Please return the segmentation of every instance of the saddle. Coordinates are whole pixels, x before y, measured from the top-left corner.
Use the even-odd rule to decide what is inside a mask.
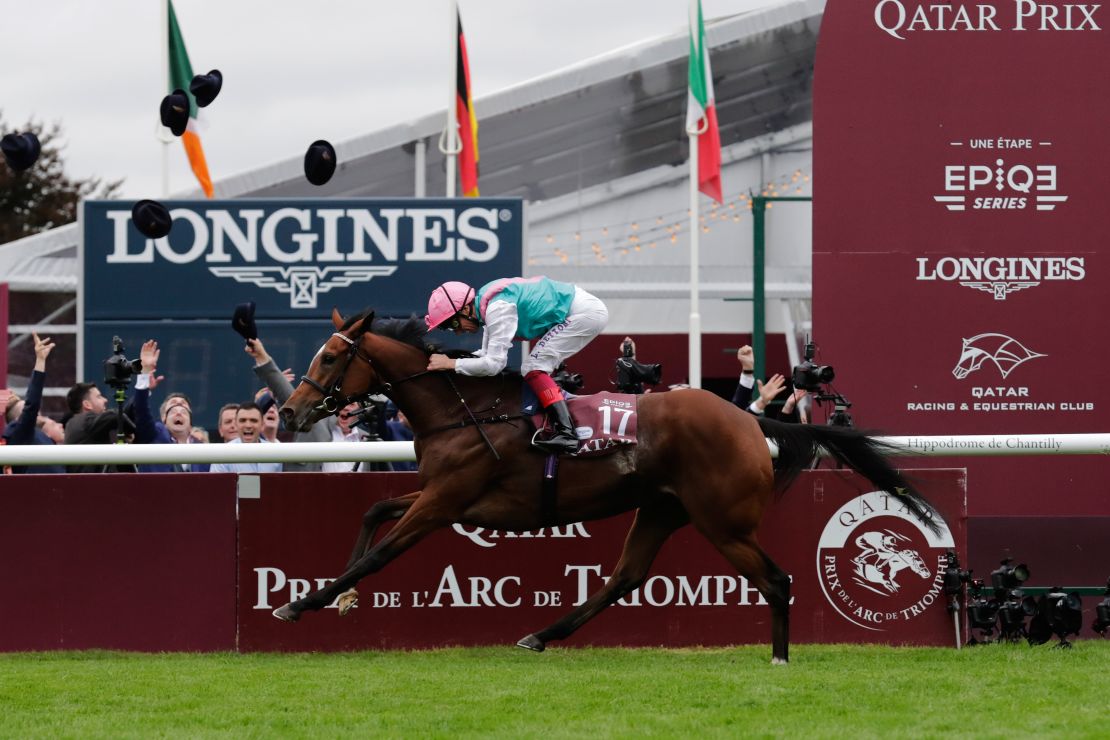
[[[637,396],[633,394],[620,394],[605,392],[584,396],[577,396],[562,392],[575,425],[576,435],[579,440],[579,448],[572,456],[577,458],[603,456],[623,447],[637,443]],[[545,422],[545,416],[534,393],[525,383],[522,394],[522,414],[530,419],[535,430],[543,430]]]
[[[570,455],[576,458],[599,457],[636,443],[637,431],[637,395],[605,392],[584,396],[577,396],[561,391],[574,423],[579,443],[578,451]],[[557,477],[559,458],[551,453],[545,461],[541,486],[541,519],[544,526],[551,526],[557,522]],[[542,430],[546,420],[538,399],[528,385],[524,383],[522,393],[522,413],[537,431]]]

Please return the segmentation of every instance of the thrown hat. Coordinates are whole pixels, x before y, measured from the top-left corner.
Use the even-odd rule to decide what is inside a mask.
[[[186,130],[189,118],[190,104],[188,97],[184,90],[176,89],[162,100],[160,108],[161,123],[172,131],[175,136],[181,136]]]
[[[164,205],[159,202],[147,199],[138,201],[132,208],[132,220],[138,230],[145,236],[151,239],[163,238],[170,233],[172,226],[172,217]]]
[[[310,183],[319,186],[326,184],[334,174],[337,163],[335,148],[327,140],[316,140],[306,151],[304,163],[305,176]]]
[[[258,339],[258,334],[256,324],[254,319],[255,305],[254,301],[250,301],[245,303],[239,304],[235,308],[232,320],[232,328],[246,340]]]
[[[9,167],[15,171],[22,171],[28,169],[35,163],[41,152],[41,143],[35,134],[31,132],[6,134],[0,141],[0,148]]]
[[[195,98],[198,106],[205,107],[212,103],[218,95],[222,87],[222,73],[218,70],[214,69],[205,75],[196,75],[192,80],[189,86],[189,90]]]

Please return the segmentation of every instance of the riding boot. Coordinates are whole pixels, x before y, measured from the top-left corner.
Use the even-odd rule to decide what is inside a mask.
[[[538,435],[533,438],[532,445],[547,452],[557,454],[570,454],[576,452],[578,448],[578,443],[573,423],[565,400],[559,400],[548,406],[545,410],[552,432],[548,438],[539,440]]]

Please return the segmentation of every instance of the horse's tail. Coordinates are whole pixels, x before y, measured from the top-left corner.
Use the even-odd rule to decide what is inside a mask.
[[[775,465],[776,488],[783,490],[820,454],[826,452],[839,462],[864,476],[880,489],[885,491],[905,505],[907,509],[935,533],[940,532],[935,507],[925,499],[919,491],[887,461],[884,455],[896,452],[897,448],[887,445],[854,429],[845,427],[787,423],[759,417],[758,422],[764,436],[778,445],[778,455]]]

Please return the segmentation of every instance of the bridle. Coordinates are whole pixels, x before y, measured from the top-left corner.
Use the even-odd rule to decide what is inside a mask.
[[[362,402],[368,400],[373,394],[368,390],[358,394],[347,396],[342,394],[342,388],[345,376],[355,358],[361,359],[374,369],[374,363],[361,349],[358,342],[339,332],[335,332],[331,335],[340,339],[348,345],[347,363],[330,390],[306,375],[302,375],[300,380],[321,394],[323,398],[314,409],[332,414],[353,402]],[[393,390],[394,386],[425,375],[429,372],[425,370],[401,379],[393,383],[383,382],[380,391],[388,395]]]
[[[361,349],[358,342],[339,332],[333,332],[332,336],[340,339],[348,345],[347,361],[341,373],[331,389],[326,388],[321,384],[306,375],[301,375],[301,380],[323,396],[322,401],[313,409],[332,414],[351,403],[368,401],[373,394],[368,390],[356,395],[344,396],[341,391],[346,372],[355,358],[365,361],[371,368],[375,367],[373,361]],[[393,382],[384,381],[379,390],[387,395],[398,385],[434,373],[445,378],[466,411],[470,422],[476,427],[487,446],[499,461],[500,456],[482,428],[481,423],[464,399],[450,375],[434,371],[423,370]],[[449,425],[435,431],[440,431],[456,427]],[[492,421],[507,421],[509,417],[495,419]]]

